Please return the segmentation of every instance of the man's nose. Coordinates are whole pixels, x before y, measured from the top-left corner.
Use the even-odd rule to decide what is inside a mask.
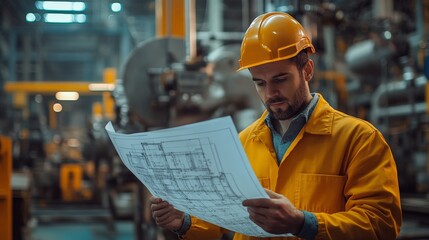
[[[278,88],[273,84],[267,83],[266,88],[266,96],[269,98],[273,97],[278,96]]]

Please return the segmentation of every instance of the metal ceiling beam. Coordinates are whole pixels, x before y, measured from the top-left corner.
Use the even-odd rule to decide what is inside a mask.
[[[21,81],[19,82],[6,82],[4,85],[4,91],[8,93],[17,93],[22,92],[20,93],[41,94],[54,94],[60,91],[73,91],[77,92],[81,94],[100,94],[100,92],[109,92],[113,91],[114,84],[109,85],[105,89],[91,90],[90,85],[93,86],[92,84],[107,84],[102,82],[66,82],[62,81],[48,82]]]

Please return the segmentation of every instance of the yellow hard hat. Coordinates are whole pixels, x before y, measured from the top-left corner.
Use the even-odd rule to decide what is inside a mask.
[[[255,18],[245,33],[241,47],[241,57],[239,61],[240,67],[237,71],[256,66],[277,61],[291,58],[297,55],[302,50],[308,48],[310,49],[311,53],[315,53],[315,49],[308,35],[302,26],[298,21],[288,14],[280,12],[269,12],[261,15]]]

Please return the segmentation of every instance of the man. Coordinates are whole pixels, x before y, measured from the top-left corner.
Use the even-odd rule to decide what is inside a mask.
[[[333,109],[320,94],[310,94],[309,83],[314,73],[314,62],[307,56],[315,51],[310,39],[301,25],[288,14],[275,12],[261,15],[254,20],[245,34],[241,49],[240,70],[248,69],[252,76],[258,94],[268,110],[257,120],[239,134],[240,139],[252,166],[262,185],[269,195],[270,199],[248,199],[243,202],[243,206],[247,207],[250,219],[266,231],[274,234],[291,233],[299,238],[310,239],[397,239],[402,219],[396,166],[390,148],[379,131],[366,121],[352,117]],[[158,225],[176,232],[183,239],[216,239],[227,231],[176,210],[173,206],[159,198],[151,197],[151,204],[152,215]],[[237,233],[233,239],[257,239]]]

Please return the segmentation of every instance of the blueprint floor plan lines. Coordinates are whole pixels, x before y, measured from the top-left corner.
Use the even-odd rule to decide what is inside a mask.
[[[149,180],[148,184],[152,185],[152,190],[157,191],[164,191],[171,199],[175,198],[185,204],[191,200],[208,201],[208,202],[221,201],[224,205],[228,205],[232,201],[239,201],[242,194],[238,188],[231,174],[223,172],[216,150],[215,144],[210,142],[208,138],[200,139],[189,139],[174,141],[162,141],[155,143],[140,143],[141,149],[132,149],[128,155],[129,165],[136,169],[140,175],[142,175]],[[206,207],[205,205],[200,207]]]
[[[117,152],[125,166],[145,185],[152,195],[159,197],[171,203],[176,209],[235,232],[239,232],[251,236],[263,237],[278,236],[266,232],[250,220],[247,209],[241,205],[245,199],[256,198],[268,198],[267,194],[260,184],[251,167],[240,141],[235,127],[230,116],[168,129],[132,134],[116,133],[111,123],[106,125],[106,130]]]

